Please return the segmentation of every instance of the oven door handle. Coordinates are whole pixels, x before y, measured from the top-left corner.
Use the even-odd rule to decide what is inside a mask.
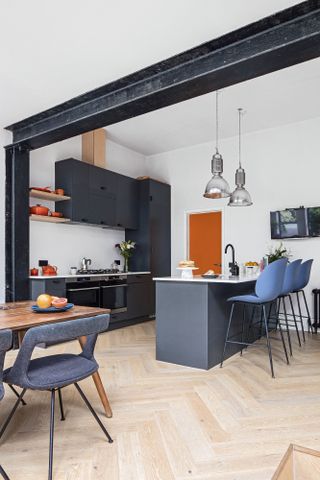
[[[104,289],[107,288],[113,288],[122,287],[126,287],[129,285],[125,284],[120,284],[116,285],[102,286],[100,287]]]
[[[76,292],[80,291],[95,290],[99,290],[100,287],[89,287],[87,288],[79,288],[67,289],[68,292]]]

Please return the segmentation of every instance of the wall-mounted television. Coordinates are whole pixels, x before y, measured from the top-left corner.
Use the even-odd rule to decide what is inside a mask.
[[[312,207],[306,209],[307,211],[307,219],[308,231],[309,235],[307,236],[313,237],[320,236],[320,207]]]
[[[307,228],[304,208],[290,208],[288,209],[274,212],[270,212],[271,224],[271,238],[274,239],[299,238],[307,237]]]
[[[320,207],[307,207],[309,208],[300,207],[298,208],[288,208],[288,209],[270,212],[271,236],[272,239],[279,239],[300,238],[315,237],[320,236]]]

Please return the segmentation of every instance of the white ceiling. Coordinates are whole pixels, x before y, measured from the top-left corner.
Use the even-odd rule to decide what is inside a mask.
[[[246,111],[243,120],[243,132],[245,133],[278,126],[320,116],[320,97],[319,93],[320,77],[320,58],[315,60],[307,62],[224,89],[219,96],[219,122],[221,138],[231,137],[237,134],[238,126],[237,108],[241,107]],[[211,93],[107,127],[108,138],[146,155],[150,155],[209,141],[215,140],[215,93]]]
[[[158,2],[147,0],[127,0],[119,2],[108,0],[56,0],[50,3],[39,0],[12,0],[1,3],[0,54],[0,124],[4,126],[163,59],[299,2],[290,0],[164,0]],[[221,97],[222,136],[230,136],[236,132],[236,108],[241,105],[248,110],[244,126],[247,131],[273,126],[319,115],[319,96],[316,87],[319,83],[320,63],[316,60],[299,66],[226,89]],[[108,127],[111,138],[147,155],[213,139],[213,121],[214,99],[211,94]]]

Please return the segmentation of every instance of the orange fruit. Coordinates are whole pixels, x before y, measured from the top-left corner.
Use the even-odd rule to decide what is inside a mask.
[[[52,298],[50,295],[46,294],[42,294],[38,296],[37,300],[37,304],[39,308],[48,308],[51,306]]]
[[[66,306],[68,302],[66,298],[57,298],[52,301],[52,306],[56,307],[57,308],[62,308]]]

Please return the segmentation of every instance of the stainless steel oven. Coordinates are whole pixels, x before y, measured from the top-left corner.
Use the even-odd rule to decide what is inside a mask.
[[[85,278],[78,277],[77,280],[72,280],[68,279],[66,285],[66,289],[68,301],[77,305],[99,307],[101,298],[100,291],[100,283],[97,279]]]
[[[119,313],[127,311],[127,276],[116,276],[114,277],[106,277],[100,282],[101,290],[100,306],[104,308],[110,308],[112,313]]]

